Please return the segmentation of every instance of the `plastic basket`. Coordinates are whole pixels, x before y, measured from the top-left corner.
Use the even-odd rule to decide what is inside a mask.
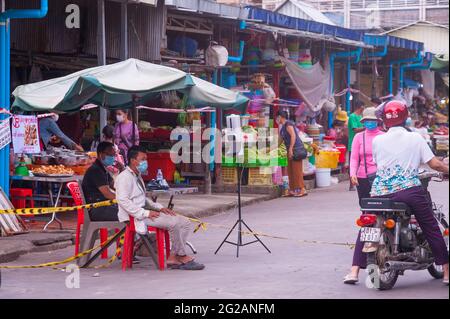
[[[236,185],[237,183],[237,169],[234,167],[222,167],[221,171],[222,181],[223,184],[232,185]]]
[[[248,179],[248,185],[259,186],[263,186],[272,185],[272,172],[270,168],[249,168]]]
[[[327,168],[334,169],[338,167],[339,158],[341,153],[338,151],[320,151],[318,155],[316,155],[316,168]]]

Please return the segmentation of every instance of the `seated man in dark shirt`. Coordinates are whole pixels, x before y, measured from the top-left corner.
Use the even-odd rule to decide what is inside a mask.
[[[87,171],[82,182],[82,187],[87,203],[94,203],[109,200],[113,200],[116,198],[113,185],[113,179],[105,168],[114,164],[116,152],[113,144],[109,142],[100,142],[97,148],[97,159]],[[116,204],[112,206],[100,207],[90,210],[90,216],[92,221],[118,221],[118,208]]]

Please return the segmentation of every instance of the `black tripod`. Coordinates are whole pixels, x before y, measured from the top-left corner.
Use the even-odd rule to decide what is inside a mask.
[[[224,243],[226,243],[237,246],[237,257],[239,257],[239,250],[241,246],[249,245],[253,243],[260,242],[263,247],[270,253],[271,252],[266,246],[259,238],[257,235],[255,235],[248,225],[244,221],[242,218],[241,205],[241,182],[243,167],[239,163],[237,168],[238,190],[238,219],[234,225],[220,245],[216,251],[215,254],[220,250]],[[252,233],[256,240],[249,242],[244,244],[242,240],[242,224],[248,229],[248,231]],[[231,234],[236,227],[238,227],[238,236],[237,243],[231,242],[227,240]]]

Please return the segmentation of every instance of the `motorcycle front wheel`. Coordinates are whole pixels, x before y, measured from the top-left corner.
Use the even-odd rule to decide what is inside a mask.
[[[393,245],[394,239],[392,233],[388,232],[384,232],[384,244],[379,246],[377,252],[367,253],[367,259],[368,269],[372,269],[372,273],[369,272],[370,279],[374,287],[379,290],[388,290],[392,289],[395,285],[399,276],[399,272],[394,270],[388,271],[385,268],[385,262],[387,261],[387,257],[392,255],[393,251]]]

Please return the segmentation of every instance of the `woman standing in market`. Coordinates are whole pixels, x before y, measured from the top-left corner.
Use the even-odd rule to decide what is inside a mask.
[[[352,184],[356,185],[360,206],[362,198],[369,198],[372,184],[376,174],[377,168],[372,156],[372,143],[374,138],[379,135],[384,134],[379,128],[379,121],[376,115],[376,107],[368,107],[363,112],[361,122],[365,129],[364,131],[356,134],[352,143],[352,150],[350,162],[350,176]],[[366,264],[366,254],[356,254],[357,251],[361,251],[363,247],[363,243],[359,239],[359,234],[358,234],[352,266],[350,274],[346,275],[344,279],[344,283],[349,284],[354,284],[358,282],[358,278],[360,267],[357,265],[362,265]]]
[[[278,122],[281,126],[280,134],[281,136],[280,145],[283,141],[288,152],[288,165],[289,187],[289,196],[298,197],[302,197],[307,195],[303,177],[303,159],[306,158],[307,154],[294,123],[288,120],[288,115],[286,111],[278,111]]]
[[[129,110],[116,110],[116,116],[117,124],[115,125],[114,134],[114,144],[118,146],[120,153],[125,160],[127,157],[128,151],[131,147],[135,145],[139,145],[139,131],[137,125],[130,121],[129,116]]]

